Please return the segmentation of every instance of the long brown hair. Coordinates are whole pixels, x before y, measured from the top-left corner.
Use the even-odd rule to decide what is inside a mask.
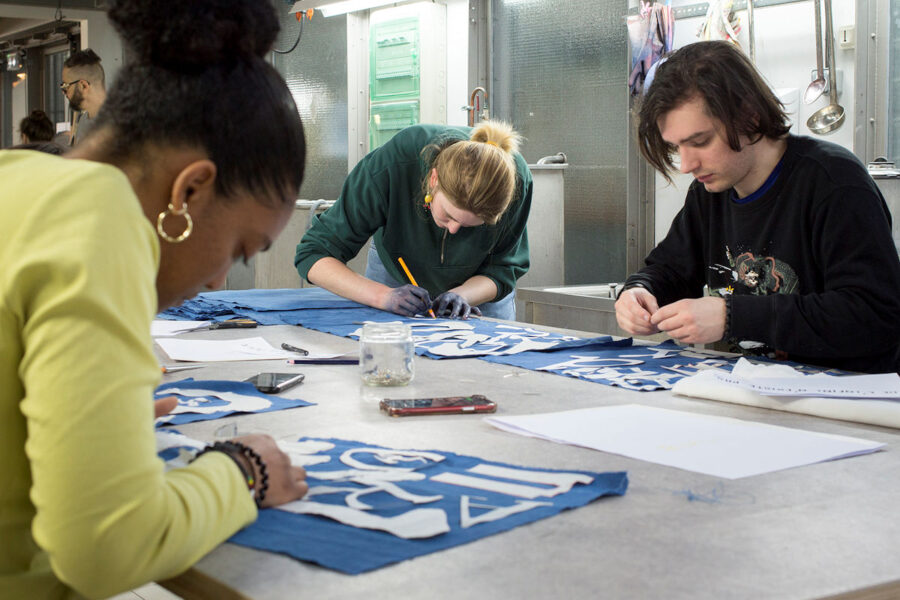
[[[721,122],[725,130],[728,144],[736,152],[741,150],[740,136],[747,136],[753,144],[762,137],[777,139],[787,134],[790,125],[782,104],[743,52],[731,43],[720,41],[708,41],[690,44],[673,53],[659,65],[652,83],[640,106],[638,132],[640,151],[649,163],[671,182],[670,172],[676,170],[672,158],[674,148],[662,139],[658,123],[667,113],[696,97],[704,99],[706,113]]]

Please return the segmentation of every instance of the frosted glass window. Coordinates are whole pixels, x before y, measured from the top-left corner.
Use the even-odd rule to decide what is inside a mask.
[[[299,196],[306,199],[337,199],[347,172],[348,156],[347,75],[347,28],[345,16],[323,18],[317,13],[312,21],[304,22],[302,36],[296,48],[288,54],[274,53],[274,65],[285,79],[296,103],[304,124],[307,146],[306,172]],[[293,15],[285,10],[281,17],[281,31],[274,47],[280,50],[288,50],[296,41],[300,26]]]
[[[494,29],[493,115],[510,121],[526,139],[523,154],[528,163],[561,151],[567,154],[570,164],[565,174],[565,284],[622,281],[626,274],[626,198],[628,115],[626,1],[566,0],[493,0]]]
[[[889,89],[888,96],[888,158],[900,165],[900,0],[891,0],[890,7],[891,14],[889,35],[888,82]]]

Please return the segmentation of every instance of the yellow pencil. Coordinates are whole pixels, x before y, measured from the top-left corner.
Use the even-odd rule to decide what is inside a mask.
[[[398,261],[408,278],[411,284],[415,286],[419,287],[415,279],[411,273],[402,257],[398,257]],[[432,318],[436,318],[435,314],[431,308],[427,309]]]

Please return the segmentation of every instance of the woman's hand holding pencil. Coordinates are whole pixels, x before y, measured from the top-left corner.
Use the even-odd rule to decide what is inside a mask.
[[[424,293],[424,299],[427,303],[427,311],[432,318],[436,318],[435,314],[431,307],[432,302],[431,301],[430,296],[427,291],[419,287],[415,279],[408,268],[403,258],[399,256],[398,261],[413,287],[409,286],[404,286],[401,288],[396,288],[397,290],[401,290],[405,288],[409,288],[419,290]],[[413,316],[425,311],[423,309],[407,316]],[[421,298],[421,294],[415,294]]]
[[[432,303],[428,291],[415,285],[407,284],[401,287],[392,289],[381,307],[383,310],[410,317],[429,311]]]

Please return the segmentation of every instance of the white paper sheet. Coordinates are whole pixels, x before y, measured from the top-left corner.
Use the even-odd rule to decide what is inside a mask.
[[[191,340],[172,338],[163,338],[155,340],[172,360],[195,362],[209,362],[283,359],[296,357],[298,354],[274,348],[262,337],[228,340]]]
[[[812,432],[733,419],[638,405],[621,405],[524,416],[484,418],[491,425],[513,433],[581,446],[728,479],[735,479],[840,458],[869,453],[881,448],[883,444],[855,438]]]
[[[154,320],[151,325],[151,337],[164,337],[177,335],[187,329],[206,326],[211,322],[207,321],[183,321],[161,320]]]

